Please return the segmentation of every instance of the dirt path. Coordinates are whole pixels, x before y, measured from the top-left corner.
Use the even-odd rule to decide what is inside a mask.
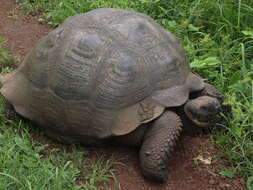
[[[0,0],[0,35],[6,37],[7,42],[6,46],[13,54],[20,55],[24,56],[34,45],[38,40],[42,36],[46,34],[52,29],[47,25],[43,25],[38,23],[37,19],[31,16],[23,14],[23,12],[19,10],[14,0]]]
[[[94,157],[94,152],[101,152],[109,156],[113,154],[116,159],[121,161],[124,165],[114,167],[117,180],[120,184],[122,190],[244,190],[245,180],[240,178],[232,179],[225,178],[218,174],[219,170],[225,167],[221,160],[214,159],[215,153],[217,151],[213,145],[209,142],[208,137],[204,136],[202,137],[182,137],[177,148],[177,150],[171,162],[171,166],[169,169],[169,179],[167,183],[162,185],[151,183],[143,179],[138,164],[138,151],[127,148],[94,149],[89,156],[92,160]],[[5,47],[10,50],[13,54],[20,55],[24,55],[34,46],[38,39],[53,29],[46,25],[39,24],[36,17],[26,15],[19,9],[14,0],[0,0],[0,36],[4,36],[8,40]],[[213,158],[209,164],[209,158]]]

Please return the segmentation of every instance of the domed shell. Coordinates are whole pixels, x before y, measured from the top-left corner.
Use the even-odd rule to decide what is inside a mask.
[[[190,92],[203,89],[203,83],[201,79],[190,72],[185,55],[177,38],[157,24],[149,17],[142,14],[124,10],[103,8],[74,16],[69,18],[60,26],[41,39],[36,46],[26,57],[22,64],[14,72],[0,77],[3,84],[1,92],[14,106],[18,113],[34,121],[46,129],[60,135],[73,137],[84,143],[86,137],[102,138],[129,133],[142,123],[148,122],[159,116],[163,111],[165,107],[172,107],[179,106],[185,103]]]

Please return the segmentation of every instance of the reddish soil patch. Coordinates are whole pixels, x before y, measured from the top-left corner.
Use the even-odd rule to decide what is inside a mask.
[[[209,141],[207,136],[203,136],[201,137],[182,137],[178,145],[174,156],[170,163],[168,182],[162,185],[149,182],[144,179],[141,174],[138,163],[138,151],[128,148],[93,148],[89,155],[90,160],[96,159],[95,153],[102,153],[108,156],[112,155],[123,164],[114,166],[115,173],[117,181],[120,185],[122,190],[245,190],[245,180],[241,178],[229,179],[223,177],[217,173],[225,166],[223,162],[215,157],[217,150]],[[24,55],[34,46],[38,39],[53,29],[48,26],[37,22],[37,17],[25,15],[23,11],[19,9],[14,0],[0,0],[0,35],[5,37],[8,40],[6,46],[14,55]],[[209,158],[211,159],[211,163],[207,163],[210,161]],[[111,189],[113,189],[113,185],[111,185]]]
[[[43,24],[43,25],[38,22],[36,17],[24,14],[23,12],[18,9],[18,7],[13,0],[0,0],[0,35],[5,37],[7,41],[6,46],[12,53],[16,55],[20,55],[24,56],[34,45],[38,40],[42,36],[48,33],[52,29],[47,25]]]
[[[142,178],[138,163],[138,152],[130,149],[114,149],[114,154],[116,158],[121,159],[121,162],[125,165],[115,168],[115,172],[117,180],[121,186],[121,190],[244,190],[245,180],[241,178],[231,179],[226,178],[218,174],[220,170],[225,167],[223,162],[215,157],[217,150],[209,141],[207,135],[202,137],[183,137],[180,141],[177,147],[177,151],[175,152],[174,156],[170,162],[169,174],[167,183],[163,184],[154,184]],[[199,160],[203,157],[203,159],[208,162],[210,158],[211,164]]]

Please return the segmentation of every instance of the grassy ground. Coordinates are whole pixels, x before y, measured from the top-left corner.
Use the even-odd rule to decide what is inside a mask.
[[[197,72],[215,86],[227,96],[227,103],[232,105],[233,117],[227,118],[229,125],[224,127],[227,129],[218,132],[214,140],[220,148],[225,154],[225,158],[232,167],[228,168],[220,173],[231,178],[237,174],[247,177],[247,183],[248,189],[253,189],[253,87],[253,24],[252,20],[253,16],[253,0],[228,0],[224,1],[220,0],[49,0],[51,1],[39,0],[34,1],[26,0],[16,0],[28,13],[43,12],[40,21],[45,21],[51,25],[56,26],[69,16],[79,13],[83,13],[96,8],[107,7],[124,8],[122,9],[134,10],[145,13],[153,18],[164,27],[177,35],[182,41],[185,49],[189,56],[190,64],[193,70]]]
[[[87,152],[77,146],[66,147],[68,149],[60,148],[62,149],[49,147],[49,145],[44,143],[42,144],[30,136],[35,133],[34,132],[29,123],[20,119],[13,121],[6,119],[4,112],[5,108],[4,104],[4,100],[2,96],[0,96],[0,189],[3,190],[43,190],[47,189],[54,190],[97,190],[97,185],[103,186],[108,189],[106,182],[113,177],[111,167],[114,159],[103,159],[103,155],[92,164],[85,164]],[[4,42],[4,39],[0,37],[0,68],[1,74],[9,72],[13,69],[9,66],[13,65],[16,58],[10,55],[5,49],[1,48]]]

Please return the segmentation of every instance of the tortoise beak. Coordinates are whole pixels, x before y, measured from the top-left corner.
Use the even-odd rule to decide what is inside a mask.
[[[209,122],[205,122],[196,120],[192,120],[194,123],[195,124],[199,127],[207,127],[211,125]]]

